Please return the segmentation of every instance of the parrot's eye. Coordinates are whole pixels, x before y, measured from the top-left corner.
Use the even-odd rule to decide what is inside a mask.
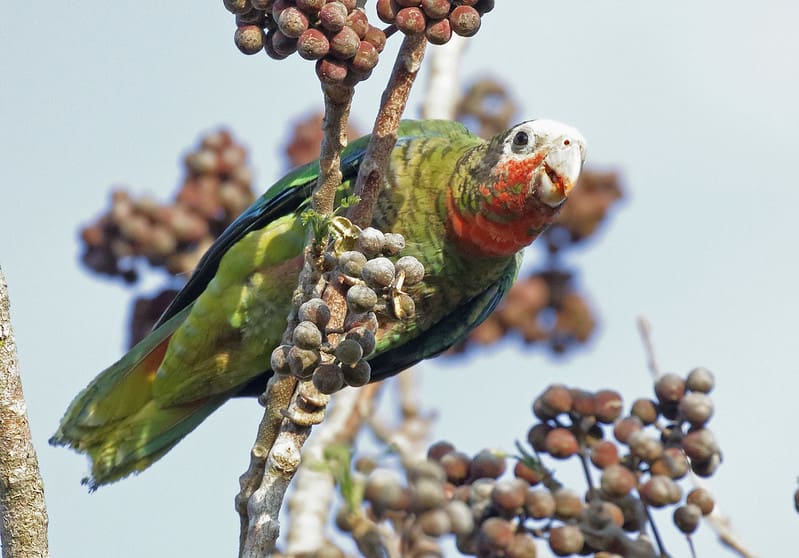
[[[527,133],[523,131],[518,131],[514,137],[512,142],[514,147],[522,147],[527,145],[529,141],[529,138]]]

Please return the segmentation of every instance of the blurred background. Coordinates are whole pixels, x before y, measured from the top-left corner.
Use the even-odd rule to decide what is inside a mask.
[[[660,367],[683,374],[701,364],[716,373],[714,429],[725,459],[710,486],[744,542],[760,556],[780,555],[791,540],[797,453],[788,439],[794,420],[797,363],[793,351],[799,269],[793,245],[799,193],[792,167],[799,129],[796,6],[772,0],[756,4],[712,1],[699,4],[680,1],[656,7],[629,2],[551,4],[499,2],[464,55],[461,77],[465,85],[488,76],[504,84],[519,107],[518,120],[542,116],[575,124],[588,139],[589,169],[620,172],[625,197],[607,224],[585,244],[564,256],[599,325],[588,343],[561,355],[525,347],[517,335],[465,355],[419,366],[424,405],[439,411],[433,438],[446,438],[468,454],[487,446],[510,450],[531,424],[530,401],[552,381],[590,389],[615,387],[630,401],[653,393],[634,319],[643,313],[652,324]],[[253,192],[260,193],[288,168],[285,149],[296,123],[321,108],[319,85],[311,64],[295,58],[280,64],[262,55],[244,57],[232,43],[233,21],[220,2],[77,3],[47,7],[17,3],[0,6],[5,26],[0,32],[0,154],[0,262],[7,279],[31,425],[42,468],[50,516],[51,551],[54,556],[234,555],[239,523],[232,504],[262,410],[254,401],[233,401],[222,408],[148,472],[90,494],[78,482],[87,470],[83,457],[46,443],[72,397],[127,348],[132,292],[122,282],[88,274],[80,262],[83,251],[79,230],[108,210],[114,185],[168,204],[184,179],[184,156],[196,150],[201,137],[224,127],[247,149]],[[352,122],[368,131],[399,40],[391,40],[373,77],[357,87]],[[699,557],[725,555],[709,530],[703,526],[696,537]],[[136,294],[151,296],[163,288],[164,275],[146,274],[135,287]],[[424,70],[405,114],[417,117],[425,92]],[[673,535],[668,547],[675,556],[688,555],[686,544]],[[541,250],[532,250],[527,262],[532,270],[542,263]]]

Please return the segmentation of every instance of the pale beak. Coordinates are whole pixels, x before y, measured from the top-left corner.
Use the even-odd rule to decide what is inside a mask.
[[[552,149],[544,159],[541,169],[537,174],[535,189],[540,201],[551,207],[556,207],[562,204],[567,198],[579,178],[582,169],[584,148],[580,138],[562,140],[560,146]]]

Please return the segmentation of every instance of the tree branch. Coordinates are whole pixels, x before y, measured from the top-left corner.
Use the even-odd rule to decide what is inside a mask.
[[[44,496],[43,482],[40,474],[36,452],[32,442],[18,366],[17,354],[11,323],[9,298],[5,278],[0,268],[0,536],[3,558],[16,558],[45,557],[49,556],[47,534],[48,518]]]

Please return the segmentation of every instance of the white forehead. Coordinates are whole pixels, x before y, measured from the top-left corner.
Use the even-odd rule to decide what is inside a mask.
[[[514,137],[520,132],[526,132],[530,140],[530,144],[535,149],[542,147],[554,147],[557,145],[561,145],[563,141],[568,139],[570,144],[576,144],[580,146],[581,151],[585,152],[585,140],[581,133],[573,127],[555,120],[547,119],[537,119],[521,123],[511,129],[505,141],[505,151],[509,153]]]

